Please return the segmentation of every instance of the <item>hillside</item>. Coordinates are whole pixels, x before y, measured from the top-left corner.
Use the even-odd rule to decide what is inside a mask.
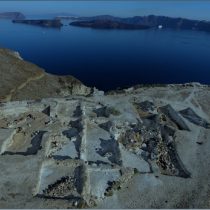
[[[0,102],[5,101],[15,100],[34,99],[38,99],[55,96],[64,96],[74,94],[85,95],[90,93],[90,89],[83,85],[80,81],[75,78],[71,76],[57,76],[46,73],[45,71],[34,64],[23,60],[18,54],[6,49],[0,49]]]

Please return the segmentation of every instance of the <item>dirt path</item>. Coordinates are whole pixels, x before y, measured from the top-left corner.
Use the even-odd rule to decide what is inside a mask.
[[[12,99],[16,92],[22,89],[32,81],[35,81],[40,79],[44,77],[45,74],[43,72],[41,75],[37,75],[37,76],[30,77],[24,82],[22,84],[15,88],[10,91],[10,94],[5,97],[4,101],[10,101]]]

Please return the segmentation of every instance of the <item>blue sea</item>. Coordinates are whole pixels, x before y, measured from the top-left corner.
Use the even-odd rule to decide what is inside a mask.
[[[69,21],[64,21],[64,26],[60,29],[52,29],[35,26],[19,24],[15,24],[8,20],[0,20],[0,47],[7,48],[18,51],[25,60],[32,62],[45,69],[47,72],[60,75],[73,75],[86,85],[104,90],[114,89],[118,87],[126,87],[137,84],[160,83],[173,83],[196,82],[210,84],[210,33],[194,31],[186,31],[162,29],[136,30],[102,30],[86,28],[81,28],[69,25]]]

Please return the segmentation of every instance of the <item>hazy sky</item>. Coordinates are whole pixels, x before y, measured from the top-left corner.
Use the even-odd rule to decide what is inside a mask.
[[[0,1],[0,11],[18,11],[22,12],[27,15],[42,14],[63,13],[67,12],[71,14],[79,15],[83,16],[100,15],[105,14],[119,16],[126,16],[145,15],[149,14],[164,15],[180,17],[186,17],[196,19],[205,19],[210,20],[210,1],[200,0],[201,1],[179,0],[175,1],[165,0],[160,1],[158,0],[130,1],[132,0],[124,1],[74,1],[35,1],[27,0],[25,1]]]

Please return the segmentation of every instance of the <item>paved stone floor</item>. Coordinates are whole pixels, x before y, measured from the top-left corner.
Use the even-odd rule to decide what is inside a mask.
[[[59,207],[93,207],[108,197],[112,197],[115,193],[120,191],[138,174],[154,174],[154,177],[162,176],[177,177],[181,179],[191,179],[194,175],[185,163],[177,150],[177,135],[204,135],[210,127],[209,120],[204,113],[196,111],[191,104],[181,102],[176,104],[170,103],[165,100],[153,100],[143,97],[138,92],[118,97],[108,96],[86,97],[73,97],[44,99],[40,101],[9,102],[1,105],[0,110],[0,164],[2,169],[0,183],[4,190],[1,194],[1,207],[15,207],[8,203],[15,200],[18,207],[25,207],[19,199],[28,200],[34,208],[51,206],[45,203],[51,200],[58,202],[68,202]],[[198,147],[204,143],[200,136],[195,140]],[[26,207],[31,207],[28,203]]]

